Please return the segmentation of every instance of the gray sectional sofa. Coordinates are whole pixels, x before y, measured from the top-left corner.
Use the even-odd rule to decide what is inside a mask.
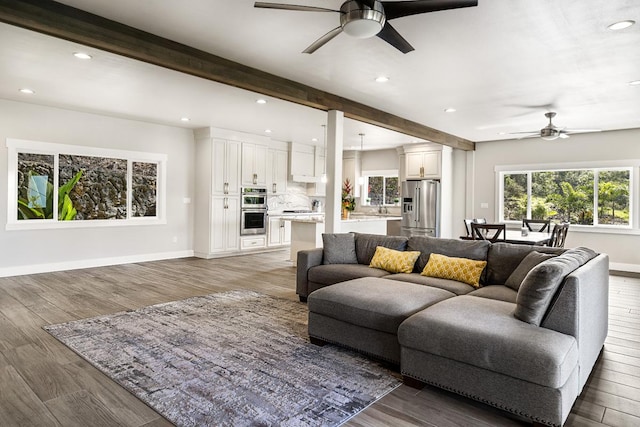
[[[407,237],[344,233],[324,236],[325,247],[299,252],[297,260],[297,293],[302,301],[308,301],[310,339],[317,344],[334,343],[398,365],[407,384],[415,386],[430,384],[489,404],[541,424],[559,426],[565,422],[575,400],[581,392],[602,349],[608,328],[608,256],[583,248],[566,249],[424,237]],[[421,275],[432,253],[487,262],[477,287],[455,280]],[[369,266],[378,246],[399,251],[420,251],[411,273],[393,273]]]

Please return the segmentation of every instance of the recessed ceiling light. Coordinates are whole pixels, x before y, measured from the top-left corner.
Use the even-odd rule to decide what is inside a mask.
[[[267,129],[263,132],[268,133],[272,133],[272,130],[268,129]]]
[[[19,89],[19,91],[24,94],[35,94],[35,91],[31,89],[27,88],[23,88]]]
[[[190,118],[186,117],[182,117],[180,120],[183,122],[189,122],[190,120]]]
[[[92,56],[86,53],[82,52],[77,52],[73,53],[74,57],[85,60],[92,59]]]
[[[635,86],[639,86],[640,84],[640,80],[635,80],[630,82],[629,81],[629,85]]]
[[[608,29],[613,30],[621,30],[629,27],[635,24],[635,21],[631,20],[623,20],[625,21],[620,21],[612,24],[607,27]]]
[[[379,83],[384,83],[389,81],[389,77],[385,76],[380,76],[376,77],[375,81]]]
[[[312,138],[311,141],[313,142],[317,142],[318,140],[318,138]]]
[[[447,113],[453,113],[457,111],[455,108],[446,108],[444,111]]]
[[[256,103],[259,104],[266,104],[267,102],[267,100],[263,99],[260,99],[256,100]]]

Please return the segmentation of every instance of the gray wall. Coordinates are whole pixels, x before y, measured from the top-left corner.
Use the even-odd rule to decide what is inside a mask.
[[[192,130],[108,117],[24,103],[0,100],[0,200],[0,276],[147,260],[187,256],[193,253],[193,219],[192,204],[185,204],[184,198],[192,197],[194,178],[193,168],[195,143]],[[112,227],[7,231],[4,226],[7,220],[7,149],[5,144],[6,138],[11,138],[63,144],[167,154],[167,182],[166,225],[133,225]]]
[[[640,129],[573,135],[568,139],[559,139],[555,141],[547,141],[537,138],[504,141],[482,142],[476,144],[476,152],[467,156],[467,160],[472,163],[467,168],[473,176],[473,180],[468,180],[467,195],[468,204],[466,209],[468,217],[485,217],[489,220],[497,220],[497,204],[498,190],[496,186],[496,176],[495,167],[499,165],[521,165],[525,168],[533,164],[549,164],[612,161],[640,159]],[[586,246],[609,254],[613,269],[623,269],[629,271],[640,271],[640,230],[608,231],[599,230],[581,231],[570,227],[566,245],[571,247],[578,246]],[[634,215],[636,227],[638,226],[638,209],[636,205]],[[638,199],[638,186],[631,189]],[[489,208],[482,208],[480,203],[487,203]],[[638,177],[638,167],[633,173]]]

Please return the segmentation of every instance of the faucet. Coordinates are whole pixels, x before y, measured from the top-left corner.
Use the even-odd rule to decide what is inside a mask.
[[[381,214],[388,214],[388,210],[386,206],[378,205],[378,213]]]

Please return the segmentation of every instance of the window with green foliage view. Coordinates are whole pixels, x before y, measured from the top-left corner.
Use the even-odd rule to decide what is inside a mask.
[[[601,225],[630,226],[630,196],[631,168],[621,168],[617,169],[594,169],[534,171],[501,172],[502,198],[502,221],[519,221],[523,218],[550,219],[554,222],[568,222],[579,225]]]
[[[393,205],[398,203],[399,199],[399,183],[397,175],[393,177],[389,176],[368,176],[366,182],[366,192],[367,204],[376,206],[383,205]]]

